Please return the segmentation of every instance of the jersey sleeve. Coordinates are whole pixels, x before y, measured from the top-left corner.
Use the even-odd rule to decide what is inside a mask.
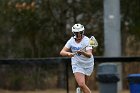
[[[66,42],[65,47],[70,48],[71,46],[71,39],[70,39]]]

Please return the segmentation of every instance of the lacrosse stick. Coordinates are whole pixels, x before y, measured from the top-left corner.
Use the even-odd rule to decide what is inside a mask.
[[[86,49],[86,47],[94,47],[94,48],[98,46],[98,43],[94,36],[91,36],[89,40],[89,44],[84,47],[81,49],[79,50],[81,51]],[[74,53],[77,54],[77,52]]]
[[[97,47],[98,45],[98,43],[94,36],[91,36],[90,40],[89,41],[89,46],[93,47]]]

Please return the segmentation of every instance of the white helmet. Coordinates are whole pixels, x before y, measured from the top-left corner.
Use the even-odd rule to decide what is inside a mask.
[[[85,30],[84,26],[80,24],[76,24],[72,27],[73,37],[76,38],[78,37],[77,31],[78,33],[79,31],[82,36],[84,34],[84,30]]]
[[[80,24],[75,24],[72,28],[72,29],[73,34],[75,32],[80,32],[85,30],[84,26]]]

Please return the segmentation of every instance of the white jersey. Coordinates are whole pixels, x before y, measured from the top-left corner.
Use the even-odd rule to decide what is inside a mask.
[[[75,56],[71,58],[72,64],[72,65],[77,64],[83,67],[86,67],[84,68],[90,67],[94,65],[94,59],[93,54],[90,58],[83,56],[85,55],[80,54],[82,55],[77,54],[75,55],[73,55]],[[89,38],[86,36],[84,36],[80,43],[77,43],[73,37],[70,38],[65,45],[65,47],[70,48],[73,53],[77,52],[76,51],[81,49],[88,45],[89,45]],[[87,47],[86,47],[84,51],[91,49],[93,48],[89,46]]]

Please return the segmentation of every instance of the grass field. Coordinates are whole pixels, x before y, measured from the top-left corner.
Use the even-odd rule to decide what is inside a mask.
[[[39,91],[41,90],[31,91],[14,91],[4,90],[0,89],[0,93],[66,93],[66,90],[56,89],[51,90],[47,90]],[[120,93],[131,93],[127,90],[125,91],[117,92]],[[99,93],[99,91],[92,91],[92,93]],[[75,93],[75,91],[71,91],[68,93]]]

